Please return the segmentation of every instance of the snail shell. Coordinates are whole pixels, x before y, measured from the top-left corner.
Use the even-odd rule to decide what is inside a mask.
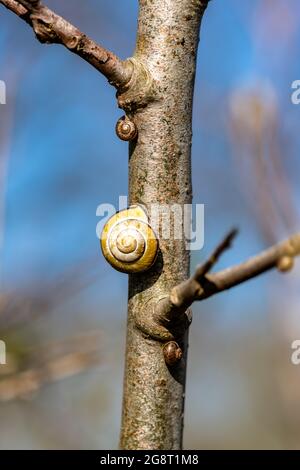
[[[110,218],[104,227],[101,237],[101,246],[103,254],[106,259],[116,270],[127,273],[135,273],[145,271],[153,265],[156,259],[158,251],[158,239],[149,224],[147,215],[141,206],[131,206],[130,208],[119,212]]]
[[[132,121],[126,116],[122,116],[117,122],[116,127],[116,132],[119,138],[124,141],[129,141],[134,140],[137,136],[138,132],[136,124]]]
[[[163,348],[163,352],[166,364],[169,366],[173,366],[181,360],[183,354],[181,349],[178,344],[174,341],[169,341],[171,342],[166,343]]]

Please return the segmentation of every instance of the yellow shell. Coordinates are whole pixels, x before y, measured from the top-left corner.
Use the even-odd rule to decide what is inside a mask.
[[[103,254],[106,259],[116,270],[127,273],[136,273],[148,270],[154,263],[156,259],[158,251],[158,239],[149,224],[147,215],[141,206],[131,206],[130,208],[120,211],[110,218],[104,227],[101,237],[101,247]]]

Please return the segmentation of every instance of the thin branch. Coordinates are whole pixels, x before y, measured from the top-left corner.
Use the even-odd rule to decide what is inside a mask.
[[[300,255],[300,233],[297,233],[285,241],[270,248],[242,263],[219,272],[207,275],[203,284],[203,291],[196,300],[201,300],[211,296],[212,295],[234,287],[271,269],[276,268],[280,271],[284,272],[289,271],[293,268],[295,257]]]
[[[215,263],[221,254],[230,246],[231,242],[236,234],[236,231],[232,231],[218,247],[210,258],[204,264],[197,268],[196,273],[186,281],[174,287],[171,291],[169,297],[163,299],[159,302],[156,314],[159,320],[168,322],[184,313],[191,305],[195,301],[205,299],[213,295],[236,286],[269,270],[275,268],[283,272],[291,270],[293,266],[294,258],[300,254],[300,232],[294,235],[281,243],[270,248],[242,263],[219,272],[208,274],[208,272]]]
[[[62,44],[68,49],[88,62],[105,76],[113,86],[117,88],[124,87],[130,80],[132,73],[132,64],[128,61],[122,61],[111,52],[96,43],[63,18],[45,6],[38,0],[0,0],[0,4],[2,4],[17,15],[33,28],[38,40],[42,43]]]
[[[31,25],[30,15],[27,9],[23,7],[20,3],[14,0],[4,0],[0,2],[1,3],[8,9],[15,13],[16,14],[24,20]]]
[[[223,252],[230,248],[232,243],[234,239],[238,233],[238,229],[233,229],[224,239],[217,247],[208,259],[202,265],[198,266],[194,275],[194,279],[200,281],[206,273],[207,274],[218,261]]]

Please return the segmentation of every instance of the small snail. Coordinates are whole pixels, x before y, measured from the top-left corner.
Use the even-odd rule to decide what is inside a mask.
[[[130,141],[134,140],[137,136],[138,132],[136,124],[132,121],[126,116],[122,116],[117,122],[116,127],[116,132],[119,138],[124,141]]]
[[[166,343],[163,348],[163,352],[165,361],[168,366],[173,366],[181,360],[183,354],[181,349],[178,344],[174,341],[169,341],[171,342]]]
[[[111,217],[105,225],[101,237],[101,246],[103,254],[107,261],[117,270],[126,273],[135,273],[145,271],[153,265],[156,259],[158,251],[158,239],[149,224],[147,215],[141,206],[131,206],[129,209],[123,210]]]

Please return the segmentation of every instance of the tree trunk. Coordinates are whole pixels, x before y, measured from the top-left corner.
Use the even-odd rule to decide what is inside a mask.
[[[131,113],[139,131],[138,141],[130,145],[129,160],[129,191],[131,204],[142,204],[150,210],[152,204],[169,205],[178,204],[182,207],[192,202],[191,167],[192,108],[199,29],[207,1],[191,0],[140,0],[137,45],[134,58],[148,69],[156,84],[156,98],[146,106]],[[170,239],[159,239],[160,249],[159,258],[152,269],[142,274],[129,275],[129,293],[127,339],[122,425],[120,445],[122,449],[180,449],[182,445],[183,419],[188,339],[187,329],[182,328],[177,331],[175,339],[183,351],[183,358],[174,367],[168,367],[165,362],[162,349],[165,342],[175,337],[163,329],[159,331],[151,318],[158,299],[168,296],[171,288],[189,277],[189,252],[186,248],[184,239],[176,241],[171,235]]]

